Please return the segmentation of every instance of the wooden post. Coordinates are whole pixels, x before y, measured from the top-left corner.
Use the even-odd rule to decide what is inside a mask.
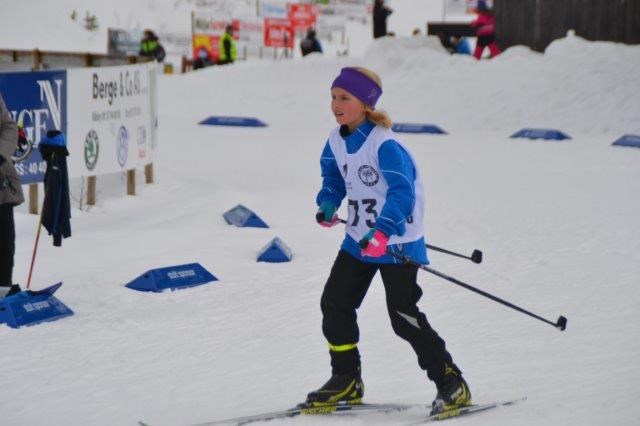
[[[41,68],[42,59],[42,55],[40,51],[38,49],[34,49],[32,52],[33,62],[33,70],[40,70]]]
[[[129,169],[131,170],[127,170],[127,195],[135,195],[135,189],[136,191],[135,184],[135,169]]]
[[[89,176],[87,179],[87,205],[91,206],[95,206],[96,200],[96,176]]]
[[[38,214],[38,185],[39,184],[35,183],[29,185],[29,204],[28,209],[30,214]]]
[[[148,163],[150,164],[145,165],[145,183],[150,184],[154,182],[153,167],[153,163]]]

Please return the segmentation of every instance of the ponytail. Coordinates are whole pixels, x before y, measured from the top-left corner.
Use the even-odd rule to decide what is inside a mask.
[[[387,128],[391,128],[392,124],[392,120],[386,112],[382,110],[375,110],[366,105],[366,118],[370,121],[382,127]],[[365,75],[374,81],[378,84],[378,86],[382,87],[381,79],[378,74],[366,68],[362,67],[355,67],[359,72]]]
[[[367,108],[365,112],[367,119],[375,124],[387,129],[392,127],[392,121],[388,114],[383,110],[372,110]]]

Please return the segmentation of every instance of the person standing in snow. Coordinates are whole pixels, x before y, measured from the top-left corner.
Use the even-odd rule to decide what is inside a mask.
[[[303,57],[309,54],[314,52],[323,53],[322,47],[319,41],[316,36],[316,32],[314,28],[310,28],[307,32],[306,36],[300,43],[301,53]]]
[[[219,41],[219,65],[234,63],[237,59],[237,50],[236,43],[233,37],[233,28],[230,24],[226,26],[225,31],[221,37]]]
[[[495,17],[492,9],[490,9],[485,0],[479,0],[477,7],[477,18],[470,23],[472,27],[476,28],[477,41],[473,56],[477,59],[481,58],[485,47],[489,47],[490,57],[492,58],[500,54],[501,52],[496,42],[495,23]]]
[[[18,285],[13,286],[12,277],[15,249],[15,228],[13,208],[24,201],[20,178],[15,169],[12,157],[18,145],[18,127],[7,108],[3,98],[0,93],[0,297],[19,291]]]
[[[387,19],[389,15],[393,13],[392,9],[391,9],[384,4],[384,0],[375,0],[373,8],[373,35],[374,39],[382,37],[387,36]]]
[[[306,404],[312,406],[332,405],[339,402],[360,403],[364,393],[358,344],[359,332],[356,313],[375,275],[379,270],[385,288],[388,312],[394,332],[409,343],[417,354],[419,366],[435,384],[438,392],[431,409],[436,413],[471,404],[471,392],[442,340],[416,305],[423,292],[416,282],[418,267],[401,262],[387,253],[388,250],[404,255],[419,263],[428,264],[423,227],[424,195],[419,171],[411,154],[397,139],[391,128],[391,120],[386,113],[375,108],[382,91],[381,81],[377,74],[365,68],[349,67],[342,69],[331,87],[331,108],[339,126],[331,132],[325,145],[320,160],[323,183],[315,201],[319,207],[315,220],[323,227],[331,227],[340,223],[336,211],[346,196],[349,210],[345,236],[323,291],[321,302],[323,332],[328,342],[332,371],[331,378],[320,388],[308,394]]]
[[[143,37],[140,44],[139,55],[145,57],[155,59],[159,62],[163,61],[166,55],[164,48],[160,43],[158,38],[154,32],[150,29],[146,29],[143,34]]]

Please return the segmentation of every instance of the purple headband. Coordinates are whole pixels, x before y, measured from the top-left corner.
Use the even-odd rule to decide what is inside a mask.
[[[366,75],[354,68],[346,67],[341,69],[341,71],[332,84],[331,88],[338,87],[344,89],[350,93],[363,103],[373,108],[377,102],[382,93],[382,89],[376,82]]]

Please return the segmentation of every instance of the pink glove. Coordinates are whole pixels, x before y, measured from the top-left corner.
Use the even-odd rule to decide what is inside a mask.
[[[380,257],[386,254],[387,245],[389,238],[382,232],[377,230],[371,229],[360,242],[361,252],[361,256]]]
[[[320,226],[322,226],[328,228],[334,226],[339,223],[339,219],[337,215],[338,214],[334,214],[330,221],[322,221],[318,222]]]
[[[334,226],[340,222],[336,212],[336,207],[332,203],[328,202],[323,202],[316,214],[316,221],[322,226],[328,228]]]

